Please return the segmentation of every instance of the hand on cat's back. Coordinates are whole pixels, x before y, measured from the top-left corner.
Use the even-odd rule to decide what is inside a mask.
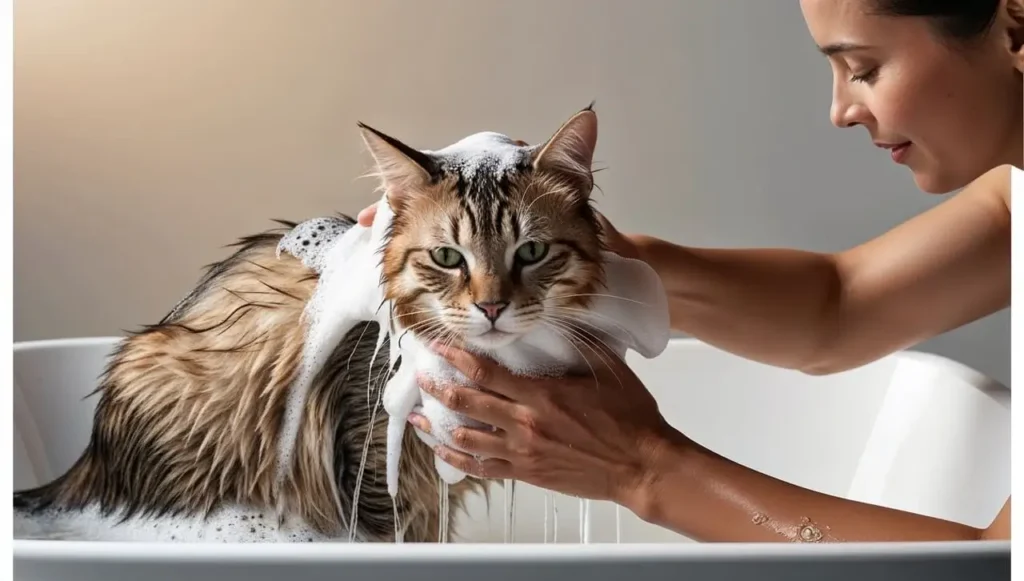
[[[448,408],[496,428],[492,430],[459,427],[452,432],[453,445],[464,452],[440,445],[435,451],[444,461],[466,473],[483,478],[510,478],[565,494],[628,505],[628,498],[646,480],[654,477],[650,468],[663,445],[672,435],[653,397],[625,363],[611,352],[592,358],[593,375],[559,378],[526,378],[514,375],[494,362],[449,347],[438,352],[480,388],[438,384],[422,378],[419,385]],[[430,426],[424,417],[414,414],[408,420],[422,431],[430,433]]]

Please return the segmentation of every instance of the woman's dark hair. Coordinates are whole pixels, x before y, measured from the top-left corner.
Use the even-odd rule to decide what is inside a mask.
[[[874,0],[876,7],[874,13],[885,16],[914,16],[932,18],[940,33],[957,40],[970,40],[980,36],[987,32],[995,20],[1001,0]]]

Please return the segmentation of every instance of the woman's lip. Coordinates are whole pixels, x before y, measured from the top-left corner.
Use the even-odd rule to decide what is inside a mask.
[[[895,163],[903,163],[908,153],[911,144],[910,142],[906,142],[895,147],[890,150],[890,154],[892,159]]]
[[[898,163],[902,163],[905,159],[911,145],[910,141],[895,144],[877,143],[876,141],[876,146],[890,150],[890,155],[894,162]]]

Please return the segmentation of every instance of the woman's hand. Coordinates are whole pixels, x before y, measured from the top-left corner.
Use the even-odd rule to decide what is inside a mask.
[[[652,476],[650,468],[672,431],[661,415],[654,399],[622,359],[607,351],[593,358],[594,376],[536,379],[515,376],[497,364],[456,349],[436,347],[437,351],[480,388],[440,385],[421,378],[420,386],[450,409],[495,427],[495,432],[461,427],[452,432],[454,444],[468,454],[440,445],[435,451],[444,461],[469,474],[484,478],[509,478],[570,495],[599,500],[610,500],[632,509],[637,491],[645,488]],[[431,428],[424,417],[412,414],[408,421],[429,434]],[[479,462],[474,455],[487,458]]]

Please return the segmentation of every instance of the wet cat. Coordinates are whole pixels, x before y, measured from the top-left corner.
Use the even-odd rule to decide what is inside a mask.
[[[308,330],[307,307],[317,288],[325,248],[356,225],[350,217],[340,216],[312,220],[243,238],[232,255],[210,267],[191,292],[159,322],[130,335],[119,344],[95,392],[99,397],[89,441],[75,465],[50,483],[14,494],[16,538],[266,541],[393,541],[436,542],[442,516],[439,506],[440,483],[430,448],[409,430],[402,437],[401,486],[393,500],[384,481],[388,414],[380,406],[381,389],[397,370],[376,353],[389,351],[390,332],[378,347],[378,322],[368,320],[349,330],[314,377],[301,410],[288,410],[288,394],[298,374]],[[382,286],[395,324],[422,338],[499,345],[513,341],[554,309],[587,309],[592,296],[605,286],[600,226],[591,202],[592,158],[596,141],[596,116],[589,106],[566,122],[544,143],[531,147],[494,133],[479,134],[461,143],[487,143],[486,147],[518,148],[515,156],[481,156],[478,148],[452,149],[444,156],[412,148],[364,124],[360,127],[393,214],[382,253]],[[448,487],[450,507],[456,508],[484,484],[471,478]],[[296,420],[294,433],[285,428],[290,413]]]

